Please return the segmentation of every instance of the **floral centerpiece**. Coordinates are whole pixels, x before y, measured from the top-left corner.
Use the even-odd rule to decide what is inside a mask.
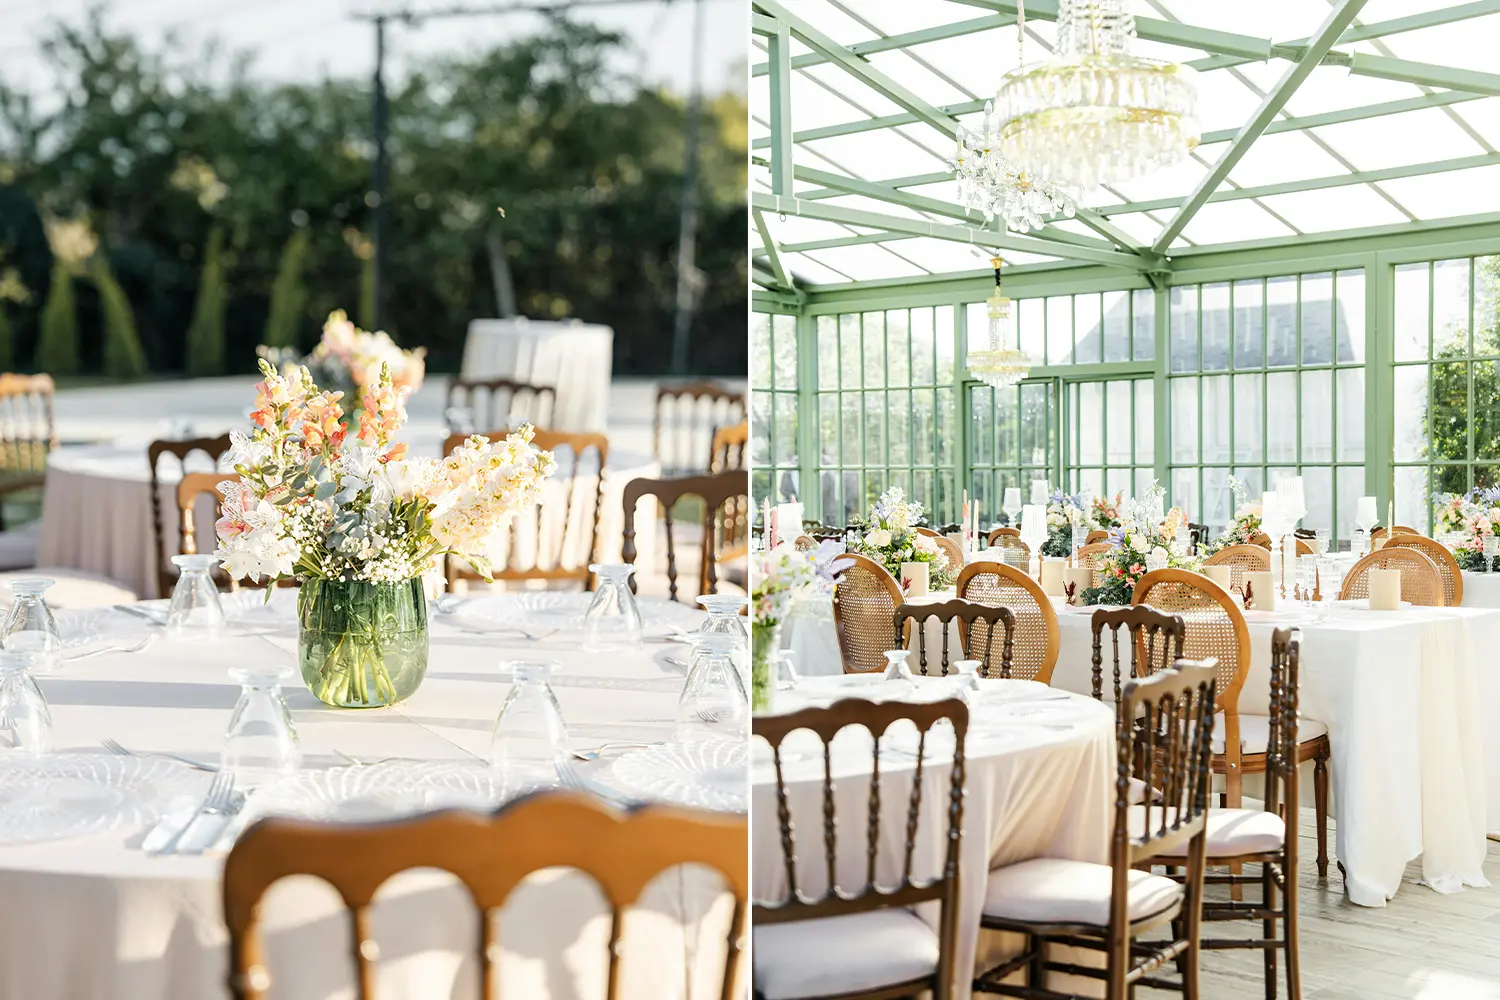
[[[1117,492],[1113,498],[1097,496],[1091,500],[1087,511],[1090,530],[1107,530],[1119,526],[1121,516],[1120,512],[1124,502],[1123,492]]]
[[[435,579],[441,557],[453,553],[487,574],[485,554],[491,537],[518,511],[537,502],[542,482],[554,471],[553,457],[531,446],[532,429],[527,425],[498,443],[475,435],[443,460],[406,458],[407,446],[393,440],[405,421],[408,387],[396,387],[384,367],[364,393],[356,430],[343,419],[342,392],[321,390],[305,367],[285,376],[263,359],[251,434],[232,433],[231,462],[240,479],[219,484],[225,498],[216,528],[219,555],[229,575],[254,581],[298,580],[299,658],[303,679],[320,701],[339,706],[389,705],[411,695],[425,674],[427,654],[425,577]]]
[[[1485,566],[1484,544],[1486,538],[1495,534],[1500,522],[1500,487],[1476,488],[1466,494],[1438,494],[1433,501],[1434,534],[1440,536],[1445,534],[1463,537],[1454,547],[1455,558],[1461,570],[1474,572],[1497,568],[1500,564],[1500,557],[1489,567]]]
[[[1199,560],[1178,552],[1174,544],[1177,530],[1187,521],[1180,508],[1172,507],[1159,522],[1155,518],[1165,491],[1155,482],[1145,499],[1125,500],[1120,507],[1120,523],[1111,529],[1107,542],[1112,548],[1096,560],[1095,567],[1102,575],[1102,583],[1087,589],[1079,596],[1079,603],[1085,605],[1130,605],[1136,583],[1155,563],[1164,568],[1196,569],[1200,564]]]
[[[805,596],[828,591],[844,568],[847,561],[841,561],[842,547],[839,542],[823,541],[818,548],[802,551],[787,543],[754,555],[751,576],[750,604],[752,645],[751,684],[752,712],[769,711],[775,684],[775,658],[779,649],[779,626],[788,617],[795,602]]]
[[[952,567],[947,556],[934,538],[916,532],[925,510],[921,503],[906,500],[901,487],[891,487],[870,508],[862,530],[850,538],[848,550],[863,555],[881,564],[899,581],[902,563],[919,562],[928,564],[930,584],[935,589],[943,589],[954,584],[959,567]]]
[[[278,350],[262,347],[258,351],[289,377],[299,368],[306,367],[317,385],[343,392],[357,403],[366,388],[373,385],[384,370],[388,370],[392,384],[414,392],[420,388],[425,377],[425,348],[403,350],[384,332],[367,332],[357,327],[342,310],[334,310],[326,319],[319,342],[307,357],[299,357],[295,350],[288,348]]]
[[[1246,483],[1231,475],[1227,480],[1233,496],[1234,512],[1224,532],[1201,549],[1205,557],[1231,545],[1250,544],[1255,535],[1262,533],[1262,505],[1260,500],[1250,500]]]
[[[1047,537],[1041,548],[1041,555],[1051,557],[1065,557],[1071,554],[1073,547],[1073,519],[1076,511],[1080,530],[1086,534],[1092,528],[1088,505],[1081,494],[1068,494],[1059,489],[1053,492],[1049,498],[1046,508]]]

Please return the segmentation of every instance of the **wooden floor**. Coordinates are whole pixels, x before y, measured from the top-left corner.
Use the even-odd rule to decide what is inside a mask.
[[[1346,899],[1334,864],[1326,881],[1316,878],[1316,847],[1311,810],[1304,810],[1301,845],[1300,898],[1302,988],[1306,1000],[1500,1000],[1500,888],[1472,889],[1445,896],[1417,883],[1421,874],[1420,859],[1409,865],[1400,891],[1383,909],[1355,906]],[[1200,963],[1203,1000],[1259,1000],[1265,996],[1262,956],[1248,951],[1204,952]],[[1491,840],[1484,872],[1493,885],[1500,887],[1500,843]],[[1286,997],[1284,970],[1279,968],[1279,997]],[[1140,998],[1169,995],[1142,988]],[[1222,937],[1232,924],[1217,924]],[[1214,886],[1213,896],[1226,891]],[[1330,827],[1330,851],[1335,840]]]

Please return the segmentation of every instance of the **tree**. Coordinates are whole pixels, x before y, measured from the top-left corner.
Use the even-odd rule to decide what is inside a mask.
[[[270,347],[296,347],[307,293],[303,283],[303,269],[308,249],[308,235],[305,229],[297,229],[284,246],[280,265],[271,292],[270,304],[263,343]]]
[[[99,252],[91,261],[90,272],[99,294],[104,333],[103,352],[103,366],[105,374],[118,378],[140,378],[146,374],[145,358],[131,305],[111,270],[106,256]]]
[[[39,370],[56,376],[76,374],[80,369],[79,332],[71,268],[60,258],[53,266],[50,286],[40,320],[40,329],[36,355],[36,366]]]
[[[222,227],[215,226],[210,232],[203,259],[203,266],[191,324],[187,333],[186,369],[189,374],[197,376],[222,375],[224,368],[225,329],[224,324],[225,285],[221,258],[224,234]]]

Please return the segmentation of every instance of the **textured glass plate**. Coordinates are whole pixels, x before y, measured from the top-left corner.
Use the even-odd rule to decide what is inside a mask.
[[[702,741],[643,748],[623,755],[614,761],[612,768],[613,785],[647,800],[657,800],[685,806],[722,811],[743,812],[748,809],[748,752],[746,744],[740,741]]]
[[[376,764],[300,772],[265,787],[252,796],[247,808],[257,817],[273,815],[325,821],[362,822],[384,820],[447,808],[489,809],[522,790],[507,787],[504,776],[496,776],[481,762],[450,762],[394,761]]]
[[[85,836],[118,829],[137,828],[154,822],[176,803],[201,797],[206,791],[209,776],[168,759],[87,754],[58,756],[41,759],[6,758],[0,761],[0,844],[19,844]]]

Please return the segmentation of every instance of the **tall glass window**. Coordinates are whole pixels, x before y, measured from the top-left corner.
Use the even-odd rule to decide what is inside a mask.
[[[751,317],[751,435],[750,463],[753,469],[752,492],[757,501],[769,497],[773,503],[794,498],[803,499],[799,481],[798,454],[798,389],[796,317],[755,313]]]

